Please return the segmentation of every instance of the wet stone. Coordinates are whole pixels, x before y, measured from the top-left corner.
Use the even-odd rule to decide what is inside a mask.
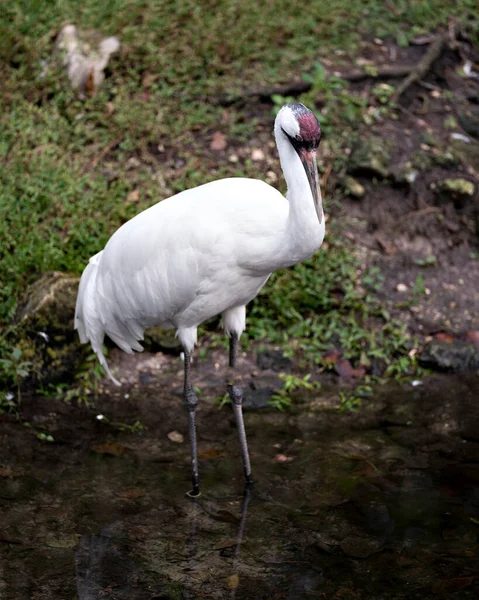
[[[421,364],[425,367],[441,371],[452,372],[463,372],[472,371],[479,368],[479,349],[473,344],[469,342],[461,340],[445,341],[435,339],[426,345],[419,359]]]
[[[366,538],[367,537],[350,536],[341,541],[340,546],[344,553],[349,556],[357,558],[367,558],[372,554],[378,552],[381,548],[381,541],[375,538],[370,537]]]
[[[292,360],[284,356],[282,351],[278,350],[266,350],[262,352],[258,352],[256,361],[259,368],[263,370],[271,369],[278,372],[290,372],[292,367]]]

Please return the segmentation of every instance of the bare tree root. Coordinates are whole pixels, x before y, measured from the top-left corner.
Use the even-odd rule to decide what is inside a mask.
[[[434,39],[429,48],[423,57],[404,80],[397,88],[392,98],[393,102],[397,102],[407,89],[413,84],[422,80],[432,67],[435,61],[439,59],[444,49],[449,42],[454,46],[456,36],[460,30],[458,24],[451,24],[447,32],[437,35]]]

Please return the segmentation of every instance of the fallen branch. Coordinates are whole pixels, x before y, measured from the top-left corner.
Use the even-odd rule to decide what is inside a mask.
[[[430,70],[435,61],[440,57],[444,49],[449,42],[451,42],[452,36],[456,36],[459,31],[459,27],[457,24],[449,28],[447,32],[437,35],[422,59],[418,62],[416,66],[398,87],[393,95],[392,99],[395,103],[411,85],[423,79],[424,77]]]
[[[283,96],[296,96],[309,91],[312,87],[312,83],[307,81],[302,80],[287,83],[282,85],[262,88],[254,90],[246,91],[240,96],[225,96],[219,97],[216,101],[217,104],[227,106],[252,98],[258,98],[261,100],[270,100],[272,96],[276,95]],[[336,76],[346,81],[355,82],[370,78],[375,79],[400,78],[414,71],[415,65],[385,65],[374,67],[370,67],[367,71],[362,69],[355,69],[341,73],[337,73]]]

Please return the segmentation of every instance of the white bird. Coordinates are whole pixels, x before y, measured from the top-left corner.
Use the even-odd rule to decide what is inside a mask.
[[[119,385],[109,370],[102,348],[105,333],[126,353],[143,350],[140,344],[145,328],[158,325],[175,328],[185,354],[184,400],[188,415],[192,456],[193,484],[192,497],[199,494],[195,415],[198,401],[190,381],[191,354],[197,341],[197,327],[212,316],[222,314],[224,331],[230,338],[230,366],[234,366],[238,340],[245,327],[246,306],[260,291],[273,271],[293,265],[311,256],[323,243],[325,227],[316,161],[316,154],[321,138],[320,125],[312,112],[299,102],[283,105],[275,120],[274,133],[287,188],[286,198],[274,188],[259,180],[244,178],[226,178],[184,191],[145,210],[119,228],[112,236],[103,250],[91,258],[82,275],[76,304],[75,325],[82,343],[89,342],[112,380]],[[247,485],[251,483],[251,471],[242,413],[242,390],[237,386],[229,384],[228,388],[237,422]]]

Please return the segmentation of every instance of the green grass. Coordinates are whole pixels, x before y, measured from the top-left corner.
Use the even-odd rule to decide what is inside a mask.
[[[14,1],[3,3],[0,27],[0,235],[0,324],[9,334],[0,338],[0,358],[9,359],[17,340],[12,323],[25,287],[42,273],[55,269],[80,273],[89,257],[101,249],[114,230],[134,214],[172,193],[223,176],[243,175],[264,178],[264,172],[252,160],[235,163],[213,158],[208,149],[209,135],[218,129],[225,133],[231,145],[246,143],[266,127],[272,129],[272,114],[269,108],[222,108],[214,103],[218,95],[233,94],[262,85],[282,82],[309,72],[315,79],[315,88],[305,101],[314,102],[314,91],[321,93],[326,104],[325,129],[333,150],[340,134],[339,112],[352,122],[360,106],[336,80],[337,90],[318,76],[318,63],[336,50],[353,54],[362,36],[393,36],[404,43],[413,36],[429,31],[452,15],[459,17],[474,11],[475,1],[396,2],[394,12],[383,1],[313,0],[308,3],[221,0],[199,2],[191,0],[161,1],[136,0]],[[302,266],[274,276],[249,316],[252,335],[290,343],[293,339],[310,356],[338,343],[349,356],[357,358],[360,351],[376,352],[385,343],[389,355],[404,353],[403,335],[391,336],[396,325],[386,322],[370,301],[355,291],[361,282],[351,250],[332,234],[329,249]],[[122,50],[112,58],[106,83],[95,97],[81,102],[68,88],[65,75],[52,56],[55,36],[66,22],[121,38]],[[377,332],[367,328],[374,319],[381,321]],[[344,296],[339,306],[333,292],[338,288]],[[128,195],[136,189],[140,194],[136,201]],[[164,154],[157,154],[158,144],[166,149]],[[339,109],[334,107],[339,92]]]

